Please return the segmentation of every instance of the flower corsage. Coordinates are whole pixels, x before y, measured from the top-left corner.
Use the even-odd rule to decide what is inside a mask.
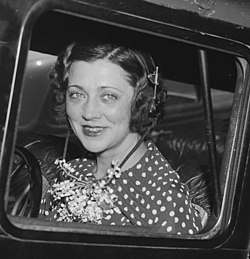
[[[83,176],[73,168],[63,159],[57,159],[55,162],[63,176],[64,180],[59,182],[54,183],[50,191],[52,198],[52,211],[58,221],[75,222],[89,222],[97,224],[101,224],[103,219],[105,219],[109,214],[120,213],[119,209],[116,205],[117,197],[112,188],[108,185],[113,178],[120,178],[120,169],[117,165],[117,161],[113,161],[111,169],[108,169],[106,177],[97,181],[92,173],[87,174],[83,180]],[[75,176],[80,174],[80,177]]]

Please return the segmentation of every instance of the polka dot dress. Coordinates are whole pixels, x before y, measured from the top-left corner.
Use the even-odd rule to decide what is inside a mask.
[[[112,180],[110,186],[115,192],[118,197],[117,206],[120,209],[115,213],[108,215],[102,222],[103,225],[113,225],[151,227],[153,231],[164,233],[177,234],[193,234],[198,232],[202,228],[200,215],[195,209],[189,198],[189,193],[187,187],[180,182],[179,176],[172,168],[156,147],[152,142],[148,142],[148,150],[137,164],[128,170],[122,172],[120,178]],[[85,159],[75,159],[70,162],[72,167],[86,175],[93,170],[93,163]],[[48,193],[42,200],[40,214],[52,219],[49,215],[48,205],[50,204]]]

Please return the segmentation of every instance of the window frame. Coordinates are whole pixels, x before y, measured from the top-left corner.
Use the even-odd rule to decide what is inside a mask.
[[[121,242],[121,240],[125,240],[124,245],[148,246],[147,244],[158,247],[165,246],[165,239],[168,240],[168,247],[196,247],[196,243],[205,239],[213,239],[213,242],[202,242],[201,247],[212,247],[223,241],[226,237],[220,238],[220,233],[223,233],[226,229],[234,226],[239,208],[236,202],[241,198],[237,196],[231,206],[226,206],[226,200],[233,200],[234,195],[241,187],[244,175],[239,172],[244,171],[246,160],[246,156],[247,144],[241,146],[241,141],[249,140],[249,134],[244,133],[248,129],[247,122],[249,119],[249,101],[245,96],[249,96],[249,83],[247,79],[249,73],[248,68],[244,76],[242,85],[239,86],[235,98],[237,102],[233,109],[235,113],[230,130],[226,153],[223,165],[227,172],[228,178],[223,197],[222,211],[217,223],[210,232],[192,236],[186,236],[176,239],[175,236],[151,235],[147,232],[133,238],[133,242],[129,239],[136,235],[136,231],[132,230],[128,232],[121,231],[115,232],[108,230],[90,230],[85,233],[77,228],[74,230],[67,232],[64,227],[54,227],[50,225],[39,228],[37,224],[24,224],[25,230],[16,219],[9,220],[4,211],[4,199],[0,198],[0,208],[1,216],[0,220],[1,228],[8,233],[16,237],[26,239],[74,242],[74,239],[78,239],[80,243],[86,242],[91,243],[93,239],[98,243],[102,244],[103,236],[114,235],[108,244],[116,244]],[[1,172],[6,172],[1,174],[1,197],[4,197],[7,179],[7,173],[10,169],[9,162],[13,152],[15,140],[13,141],[14,128],[16,128],[16,117],[18,117],[18,103],[21,93],[21,85],[28,48],[31,35],[31,29],[35,21],[43,12],[53,10],[81,17],[92,20],[143,32],[162,37],[178,40],[201,47],[219,50],[235,55],[244,57],[249,63],[250,57],[250,52],[247,46],[238,42],[228,39],[219,37],[186,28],[181,28],[172,24],[163,23],[131,14],[99,7],[82,2],[69,1],[62,4],[57,1],[53,1],[56,5],[47,5],[42,11],[37,6],[31,12],[27,13],[20,28],[14,75],[11,89],[13,98],[9,102],[9,110],[6,131],[2,143],[2,150],[6,150],[5,154],[1,153],[2,161]],[[238,114],[243,114],[248,118],[244,123]],[[236,149],[240,152],[237,155],[231,151]],[[55,233],[50,235],[50,230],[55,230]],[[155,237],[161,238],[157,244]],[[235,185],[230,184],[231,180],[235,182]],[[21,220],[30,222],[28,218]],[[66,232],[69,237],[65,237]],[[117,240],[116,235],[120,237]],[[233,139],[230,140],[233,134]]]

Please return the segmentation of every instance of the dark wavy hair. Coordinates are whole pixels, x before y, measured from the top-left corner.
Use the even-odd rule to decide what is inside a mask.
[[[66,50],[59,55],[55,64],[50,74],[51,82],[51,86],[54,93],[55,101],[54,109],[57,115],[57,119],[61,121],[66,119],[65,109],[66,89],[68,85],[68,75],[71,64],[75,61],[93,62],[100,59],[108,60],[108,61],[121,67],[127,74],[129,83],[135,88],[135,92],[131,107],[131,118],[129,127],[130,127],[131,132],[136,132],[141,135],[145,133],[150,126],[155,123],[158,118],[162,115],[166,94],[165,83],[163,79],[159,76],[159,84],[157,88],[156,101],[156,108],[152,113],[151,108],[154,92],[154,83],[147,77],[155,71],[154,61],[150,55],[135,49],[123,46],[107,43],[89,43],[75,42],[67,47]]]

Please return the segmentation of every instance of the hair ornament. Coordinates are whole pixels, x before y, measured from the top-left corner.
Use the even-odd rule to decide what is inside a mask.
[[[152,73],[148,74],[148,78],[150,82],[154,85],[154,90],[153,97],[150,109],[150,113],[153,113],[156,109],[157,90],[157,86],[159,85],[159,68],[160,67],[156,66],[155,71]]]

